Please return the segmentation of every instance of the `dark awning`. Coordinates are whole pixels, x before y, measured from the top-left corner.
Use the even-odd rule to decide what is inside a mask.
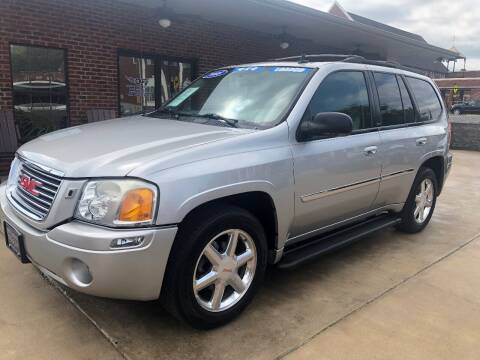
[[[349,20],[284,0],[171,0],[167,2],[169,8],[180,14],[197,16],[215,22],[229,24],[269,34],[279,34],[284,25],[288,30],[288,34],[298,38],[310,40],[319,45],[334,49],[338,53],[352,53],[358,49],[367,54],[373,53],[378,55],[381,59],[398,62],[404,65],[428,71],[443,72],[444,68],[439,61],[443,59],[458,59],[458,54],[452,51],[431,45],[424,41],[389,31],[363,23]],[[163,3],[158,0],[120,0],[133,4],[154,8],[160,7]]]

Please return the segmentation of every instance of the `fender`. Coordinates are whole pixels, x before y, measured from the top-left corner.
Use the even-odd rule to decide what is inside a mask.
[[[422,157],[417,168],[417,173],[421,166],[430,160],[436,158],[441,158],[442,162],[442,164],[441,169],[433,169],[437,174],[439,177],[438,182],[439,188],[438,195],[440,195],[442,191],[446,176],[446,171],[448,168],[447,160],[447,156],[445,154],[444,150],[437,149],[426,154]]]
[[[275,191],[275,185],[268,181],[258,180],[253,180],[230,184],[210,189],[187,198],[179,207],[176,212],[178,218],[180,223],[192,210],[208,202],[219,200],[226,197],[234,195],[243,194],[250,192],[262,192],[268,194],[272,200],[276,212],[278,237],[276,249],[282,248],[288,236],[288,232],[290,225],[289,219],[293,219],[294,213],[294,208],[289,200],[289,197]]]

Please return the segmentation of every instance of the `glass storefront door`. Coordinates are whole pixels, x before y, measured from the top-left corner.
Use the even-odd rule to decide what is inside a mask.
[[[194,76],[193,71],[194,67],[192,62],[170,60],[164,59],[160,56],[145,56],[125,54],[121,53],[119,56],[119,90],[120,112],[121,116],[127,116],[146,112],[154,109],[168,100],[192,82]]]
[[[154,109],[156,104],[155,97],[155,60],[151,58],[128,56],[119,56],[119,63],[120,77],[119,81],[120,87],[119,91],[120,97],[120,111],[121,115],[126,116],[143,112]]]
[[[163,60],[161,67],[161,82],[162,86],[161,91],[161,99],[162,103],[167,101],[174,96],[179,92],[185,87],[189,85],[192,81],[193,76],[192,71],[192,64],[185,62]]]
[[[20,142],[24,143],[46,133],[65,127],[67,123],[67,90],[65,64],[65,51],[61,49],[16,45],[11,45],[10,49],[13,87],[13,101],[15,118],[20,130]]]

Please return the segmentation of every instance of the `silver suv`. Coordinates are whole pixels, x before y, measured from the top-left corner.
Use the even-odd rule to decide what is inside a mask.
[[[31,262],[47,275],[78,291],[97,296],[136,300],[160,300],[172,314],[198,328],[211,328],[230,321],[245,308],[259,288],[268,264],[291,268],[359,239],[369,233],[391,225],[410,233],[422,231],[430,220],[451,164],[447,111],[438,90],[430,79],[389,63],[374,62],[355,56],[316,55],[291,58],[262,63],[222,68],[205,74],[156,111],[147,114],[74,127],[42,136],[20,148],[12,165],[8,181],[0,187],[0,216],[7,245],[23,263]]]

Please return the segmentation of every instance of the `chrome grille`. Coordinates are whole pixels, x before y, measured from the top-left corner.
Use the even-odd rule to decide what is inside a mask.
[[[11,197],[14,202],[15,207],[20,211],[35,220],[40,221],[46,218],[53,204],[54,200],[62,181],[62,177],[54,174],[46,168],[36,165],[24,160],[20,160],[20,167],[18,175],[16,187],[11,193]],[[36,186],[29,191],[28,187],[22,186],[22,180],[27,183],[34,181]]]

